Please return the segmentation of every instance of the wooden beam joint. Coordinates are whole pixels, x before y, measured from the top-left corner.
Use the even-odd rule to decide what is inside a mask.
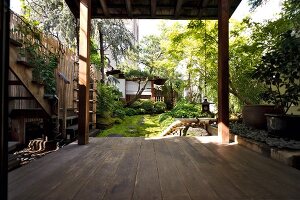
[[[157,2],[156,0],[151,0],[151,17],[155,17],[156,16],[156,12]]]
[[[100,2],[103,12],[105,16],[105,17],[109,17],[110,15],[106,2],[106,0],[100,0]]]
[[[175,10],[175,14],[174,14],[176,19],[180,16],[182,4],[183,4],[183,0],[177,0],[177,2]]]
[[[131,0],[126,0],[126,4],[127,12],[129,17],[132,17],[132,7]]]

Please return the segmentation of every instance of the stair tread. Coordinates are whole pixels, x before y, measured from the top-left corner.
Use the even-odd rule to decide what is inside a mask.
[[[19,60],[15,61],[18,63],[16,64],[20,64],[25,66],[29,68],[33,68],[33,66],[28,63],[30,62],[27,61]]]
[[[15,46],[17,47],[21,47],[24,45],[22,43],[12,38],[10,38],[10,43]]]
[[[78,128],[78,124],[74,124],[76,125],[73,125],[66,127],[66,130],[77,130]]]
[[[21,117],[38,118],[47,118],[48,116],[47,114],[43,109],[39,108],[32,108],[30,109],[13,109],[10,114],[10,117],[14,118],[15,117]]]

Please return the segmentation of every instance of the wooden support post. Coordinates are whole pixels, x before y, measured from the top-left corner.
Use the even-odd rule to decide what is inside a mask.
[[[222,143],[229,143],[229,0],[218,0],[218,135]]]
[[[0,199],[7,199],[7,191],[8,169],[8,80],[9,58],[9,29],[10,15],[9,8],[10,0],[5,0],[0,2],[0,72],[0,107],[1,105],[0,112]]]
[[[79,42],[79,113],[78,136],[78,144],[81,145],[88,144],[89,128],[89,99],[90,77],[90,37],[91,15],[91,0],[80,0],[80,19]]]
[[[151,100],[154,101],[155,101],[155,96],[154,91],[155,93],[154,88],[154,80],[151,80]]]

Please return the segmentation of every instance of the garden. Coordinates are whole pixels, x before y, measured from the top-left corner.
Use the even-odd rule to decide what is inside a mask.
[[[101,74],[97,87],[97,127],[100,131],[97,136],[141,136],[150,137],[157,136],[177,118],[218,119],[217,104],[217,92],[218,28],[217,21],[205,20],[191,20],[184,23],[160,24],[160,34],[145,36],[141,41],[137,41],[134,35],[126,27],[124,21],[118,20],[94,19],[92,23],[91,46],[91,63]],[[299,130],[300,66],[300,3],[296,0],[283,0],[282,9],[277,18],[262,22],[256,22],[249,16],[240,21],[230,20],[230,35],[229,61],[230,69],[229,92],[229,107],[231,126],[231,131],[262,142],[275,144],[278,139],[286,142],[285,147],[296,148],[300,139]],[[28,23],[35,23],[44,31],[57,36],[61,43],[68,43],[70,47],[77,51],[76,25],[69,10],[65,9],[64,2],[56,1],[49,7],[49,2],[39,1],[24,1],[23,5]],[[121,78],[136,83],[135,92],[129,97],[120,90]],[[36,57],[35,61],[39,66],[49,64],[50,68],[55,65],[57,58],[46,60]],[[249,4],[254,10],[266,1],[256,0],[249,0]],[[149,84],[155,80],[164,80],[162,84],[151,86],[151,95],[145,93],[149,92]],[[153,96],[152,90],[161,92],[160,100],[156,101]],[[122,72],[122,77],[106,73],[117,69]],[[208,99],[210,110],[203,110],[203,99]],[[45,76],[49,74],[46,70],[45,75],[41,74],[43,81],[53,84]],[[36,10],[32,9],[38,2],[40,6]],[[44,17],[39,13],[47,13],[48,17]],[[57,20],[58,13],[63,20]],[[42,69],[36,73],[44,73]],[[34,47],[27,50],[35,51]],[[43,24],[36,23],[43,20]],[[107,51],[112,53],[108,57]],[[257,132],[256,136],[251,135]]]

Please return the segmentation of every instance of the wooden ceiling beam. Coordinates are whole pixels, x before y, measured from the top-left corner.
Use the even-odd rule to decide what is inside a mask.
[[[201,2],[198,14],[198,18],[201,18],[203,15],[205,8],[207,8],[207,7],[209,0],[202,0],[202,2]]]
[[[151,0],[151,17],[155,17],[156,15],[157,1],[155,0]]]
[[[100,2],[103,12],[105,16],[105,17],[109,17],[110,16],[106,2],[106,0],[100,0]]]
[[[126,0],[126,4],[127,12],[129,17],[132,17],[132,7],[131,0]]]
[[[175,12],[175,18],[177,19],[179,17],[181,8],[183,3],[183,0],[177,0],[177,2]]]

